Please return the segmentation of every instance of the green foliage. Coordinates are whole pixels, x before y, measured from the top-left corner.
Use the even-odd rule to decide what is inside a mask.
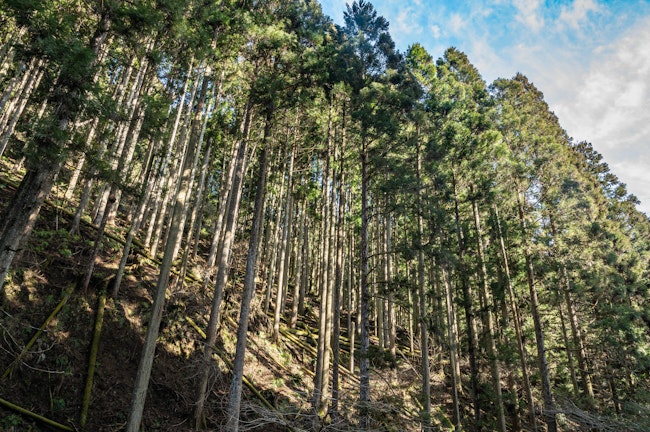
[[[396,357],[388,350],[382,349],[375,345],[370,345],[368,352],[368,357],[372,366],[372,367],[380,369],[394,369],[397,367],[398,361]]]
[[[300,257],[317,278],[308,280],[309,289],[316,291],[322,244],[323,197],[329,194],[339,208],[339,188],[347,201],[330,226],[345,228],[344,267],[358,287],[361,221],[360,182],[368,189],[371,267],[375,295],[392,294],[404,318],[412,310],[418,252],[424,251],[427,289],[423,314],[428,314],[442,361],[449,361],[444,283],[449,281],[459,331],[461,359],[468,355],[469,320],[490,310],[497,318],[498,358],[518,376],[520,364],[495,212],[498,208],[516,306],[521,314],[524,349],[530,365],[535,364],[535,334],[529,312],[528,264],[541,302],[555,392],[571,395],[567,350],[577,351],[575,336],[568,334],[570,348],[566,347],[556,308],[566,309],[564,291],[572,298],[601,409],[612,391],[605,382],[612,369],[620,396],[642,402],[650,375],[650,221],[635,209],[636,201],[590,143],[570,141],[538,89],[522,74],[487,85],[462,51],[449,47],[437,61],[419,44],[413,44],[403,56],[395,47],[387,22],[368,1],[358,0],[346,6],[344,27],[335,26],[314,1],[260,2],[167,0],[130,2],[110,0],[101,2],[4,0],[0,20],[12,29],[26,29],[7,58],[7,76],[0,77],[1,88],[35,61],[44,70],[43,82],[28,102],[20,136],[28,146],[11,150],[12,155],[26,156],[28,167],[46,166],[82,152],[87,155],[86,179],[117,184],[124,193],[119,215],[136,204],[134,198],[148,184],[130,185],[132,174],[151,166],[151,179],[164,193],[176,186],[165,182],[173,165],[161,165],[168,152],[172,162],[182,159],[180,138],[195,138],[198,106],[184,106],[204,67],[215,107],[207,121],[205,139],[212,143],[200,240],[203,249],[224,206],[220,199],[232,146],[246,138],[250,147],[267,145],[273,160],[268,179],[268,197],[279,195],[290,151],[296,158],[292,196],[309,233],[308,255]],[[30,250],[41,253],[56,246],[57,259],[72,260],[83,246],[65,230],[37,229],[31,239]],[[190,358],[194,341],[179,332],[178,318],[188,304],[177,301],[166,310],[170,323],[160,339]],[[122,131],[134,139],[132,125],[143,120],[130,166],[116,173],[114,152]],[[387,351],[371,345],[368,357],[375,368],[397,368],[397,359]],[[484,259],[491,302],[483,309],[475,292]],[[249,176],[245,180],[242,220],[249,222],[253,193]],[[267,219],[275,219],[284,207],[283,196],[266,202]],[[394,229],[390,250],[384,251],[383,222],[390,220]],[[494,392],[485,384],[483,412],[493,409]],[[387,254],[393,261],[392,281],[382,280]],[[366,149],[369,175],[362,179],[359,160]],[[478,370],[485,375],[489,358],[479,349]],[[66,400],[53,398],[51,411],[66,411]],[[69,357],[56,357],[57,368],[72,370]],[[248,156],[249,173],[256,172],[259,162],[253,152]],[[485,323],[476,321],[478,341],[487,338]],[[484,224],[480,233],[474,226],[473,204]],[[247,112],[252,120],[248,137],[241,136]],[[109,256],[122,249],[120,244],[108,240]],[[145,301],[135,314],[146,316],[151,305]],[[539,371],[531,367],[533,386],[540,384]],[[180,125],[173,142],[174,121],[181,108]],[[479,239],[486,245],[483,259],[475,248]],[[132,85],[139,73],[145,74],[141,89]],[[96,120],[97,135],[90,141],[87,134]],[[117,315],[114,322],[126,328],[125,316]],[[287,380],[277,378],[273,387],[285,387]],[[239,230],[237,239],[246,240],[249,231]],[[401,407],[399,400],[386,396],[386,402]],[[5,427],[14,427],[11,417],[2,420]],[[9,37],[0,34],[1,50]],[[133,95],[137,109],[125,102]],[[332,173],[324,185],[326,166]],[[102,30],[107,36],[98,50]],[[231,286],[238,288],[239,273]],[[271,255],[268,243],[261,250]]]
[[[23,425],[23,423],[22,419],[19,415],[15,414],[10,414],[3,418],[1,422],[1,423],[4,430],[15,430],[16,427]]]

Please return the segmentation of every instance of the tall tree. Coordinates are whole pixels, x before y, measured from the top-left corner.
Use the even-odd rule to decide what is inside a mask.
[[[4,211],[0,228],[0,291],[3,286],[15,254],[31,233],[42,205],[52,187],[55,178],[70,151],[71,126],[87,102],[94,69],[98,66],[99,54],[108,37],[115,14],[122,4],[118,1],[89,7],[85,14],[79,14],[74,1],[54,4],[17,2],[6,4],[18,25],[27,29],[28,40],[24,41],[25,49],[20,51],[28,58],[46,58],[49,66],[56,71],[49,95],[48,106],[52,108],[48,118],[31,140],[31,155],[27,162],[27,170],[18,189]],[[84,28],[94,28],[91,35],[79,33],[75,30],[83,25]]]

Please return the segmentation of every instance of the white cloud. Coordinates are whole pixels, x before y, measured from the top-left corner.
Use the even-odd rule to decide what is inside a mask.
[[[419,16],[415,9],[410,7],[408,8],[403,8],[398,14],[396,19],[390,22],[391,33],[396,38],[404,38],[411,39],[415,35],[420,35],[423,31],[423,27],[418,22]]]
[[[440,38],[441,34],[441,30],[439,26],[435,24],[434,24],[430,26],[431,35],[432,35],[434,39],[436,39]]]
[[[650,86],[650,43],[650,19],[645,19],[609,45],[594,50],[594,56],[585,73],[575,75],[566,87],[574,94],[572,98],[559,98],[556,109],[567,131],[577,139],[590,141],[610,165],[612,172],[628,185],[628,190],[638,196],[642,203],[641,209],[650,215]]]
[[[540,30],[545,26],[544,18],[541,12],[540,7],[542,0],[513,0],[513,5],[518,11],[516,17],[517,21],[522,23],[535,32]]]
[[[453,33],[460,33],[466,26],[466,21],[460,14],[456,13],[455,13],[450,16],[448,24],[450,28]]]
[[[563,6],[559,17],[559,21],[564,24],[566,24],[575,29],[579,28],[581,23],[586,19],[589,12],[598,12],[601,8],[595,0],[575,0],[571,6],[572,7]]]

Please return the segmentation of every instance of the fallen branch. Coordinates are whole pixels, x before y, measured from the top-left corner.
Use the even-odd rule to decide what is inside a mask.
[[[0,404],[25,416],[27,416],[47,425],[55,428],[60,430],[74,432],[74,429],[68,426],[59,423],[32,412],[26,409],[0,398]]]
[[[242,376],[243,382],[249,390],[251,390],[264,406],[272,410],[274,407],[255,387],[249,379],[245,376]],[[196,323],[191,317],[187,316],[186,315],[185,319],[197,332],[203,339],[207,338],[206,334]],[[215,347],[215,351],[221,360],[225,362],[230,369],[233,369],[233,364],[227,357],[226,353],[225,353],[217,347]]]
[[[93,383],[97,356],[103,321],[106,302],[106,293],[105,289],[102,289],[99,296],[96,319],[94,328],[93,339],[90,352],[87,378],[82,403],[82,409],[80,419],[80,426],[85,427],[87,420],[87,416],[90,402]]]
[[[14,369],[22,360],[27,353],[49,324],[61,310],[70,297],[74,289],[74,285],[70,285],[64,292],[63,298],[41,326],[28,342],[13,362],[7,367],[2,376],[3,379],[10,375]]]

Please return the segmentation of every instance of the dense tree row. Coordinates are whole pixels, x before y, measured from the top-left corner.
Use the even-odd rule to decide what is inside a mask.
[[[136,240],[161,262],[126,430],[139,431],[166,297],[182,288],[189,274],[212,293],[211,311],[196,392],[194,425],[205,427],[212,361],[225,299],[240,298],[241,313],[227,414],[227,430],[238,430],[247,326],[251,314],[268,314],[273,338],[279,341],[281,319],[293,327],[314,315],[318,326],[318,352],[311,403],[317,416],[339,416],[340,368],[359,370],[358,428],[373,428],[371,359],[382,352],[394,358],[398,350],[419,354],[422,426],[428,429],[432,415],[429,371],[444,365],[457,430],[557,429],[557,415],[567,399],[588,411],[624,413],[648,388],[650,369],[650,221],[589,143],[570,140],[534,85],[522,74],[487,85],[463,53],[451,47],[437,61],[417,43],[405,53],[397,52],[386,20],[365,0],[346,6],[344,26],[335,26],[314,0],[238,0],[55,2],[1,0],[0,5],[0,150],[5,162],[22,180],[0,217],[0,287],[12,282],[12,269],[33,228],[41,208],[56,184],[75,215],[69,231],[77,233],[83,220],[99,227],[83,269],[81,288],[86,294],[105,233],[121,220],[125,244],[111,293],[118,298],[129,254]],[[360,348],[342,362],[339,340],[343,335]],[[237,243],[247,244],[245,267],[238,268],[232,254]],[[225,297],[234,271],[243,276],[237,297]],[[310,316],[309,305],[319,305],[316,314]]]

